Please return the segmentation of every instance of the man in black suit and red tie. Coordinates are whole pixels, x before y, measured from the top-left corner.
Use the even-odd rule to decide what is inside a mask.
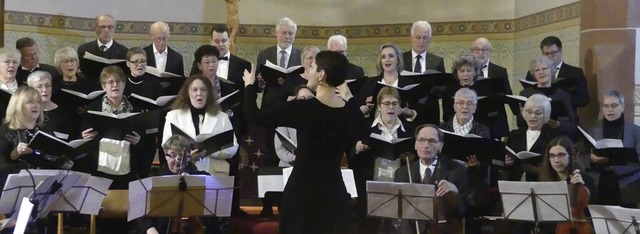
[[[473,41],[471,48],[471,52],[474,57],[480,66],[478,74],[479,77],[498,79],[502,80],[502,89],[504,89],[504,94],[512,95],[512,90],[509,81],[507,69],[491,62],[490,58],[492,46],[488,39],[481,37]],[[489,116],[482,117],[488,121],[484,124],[488,126],[491,131],[491,139],[499,139],[507,135],[509,132],[508,120],[503,103],[497,108],[497,112],[488,113]],[[513,106],[511,110],[516,111],[517,106]],[[518,113],[514,113],[515,116]]]
[[[586,78],[582,69],[578,67],[572,66],[563,62],[562,57],[562,42],[558,37],[550,36],[543,39],[540,44],[540,48],[543,55],[547,56],[553,63],[556,68],[556,73],[554,78],[562,78],[567,79],[567,83],[575,85],[568,87],[564,87],[569,94],[575,114],[578,107],[585,107],[589,102],[589,96],[587,87]],[[527,73],[526,79],[530,81],[535,81],[535,78],[529,73]],[[576,117],[576,125],[578,121]]]
[[[34,71],[45,71],[51,74],[52,78],[52,82],[54,93],[58,88],[62,83],[62,77],[58,71],[54,66],[47,64],[39,63],[39,50],[37,42],[33,39],[29,37],[24,37],[16,40],[16,49],[21,53],[20,65],[16,72],[16,80],[19,85],[26,84],[27,77]]]
[[[403,62],[405,65],[404,70],[419,73],[423,73],[427,70],[434,70],[445,73],[445,68],[443,58],[427,52],[427,48],[432,38],[432,32],[431,25],[426,21],[415,21],[411,28],[411,36],[412,50],[403,53]],[[430,95],[424,104],[415,110],[418,112],[417,123],[428,123],[440,125],[440,108],[438,100],[436,96]]]
[[[113,39],[113,35],[115,34],[116,20],[111,16],[107,14],[96,16],[95,21],[95,31],[98,37],[97,40],[88,42],[79,46],[77,51],[80,64],[80,69],[86,78],[90,79],[97,80],[101,71],[107,65],[84,58],[85,53],[88,52],[97,56],[109,59],[126,59],[126,54],[129,49],[125,46],[120,44]],[[125,62],[117,64],[125,71],[128,70]]]
[[[184,77],[184,67],[182,55],[168,46],[167,44],[170,37],[170,28],[167,23],[158,21],[154,23],[150,26],[150,36],[153,42],[152,44],[143,48],[147,55],[147,65],[152,66],[163,72],[167,72],[179,75]]]

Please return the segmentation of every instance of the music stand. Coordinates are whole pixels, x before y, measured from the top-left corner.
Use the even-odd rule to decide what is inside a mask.
[[[553,222],[572,221],[571,212],[568,194],[568,187],[566,181],[552,182],[526,182],[504,181],[497,181],[503,204],[503,214],[505,220],[518,220],[531,222],[535,223],[535,233],[539,233],[539,222]]]
[[[609,234],[614,233],[640,233],[640,226],[637,220],[640,218],[640,209],[633,209],[616,206],[588,205],[593,223],[595,233],[605,233]]]
[[[149,217],[189,217],[206,216],[229,217],[231,212],[231,204],[233,193],[234,178],[233,176],[177,175],[170,175],[166,176],[161,176],[151,177],[135,181],[129,182],[129,200],[130,208],[128,214],[128,221],[144,216]],[[179,184],[182,177],[186,183],[186,187],[184,191],[180,191]]]
[[[430,184],[403,183],[371,181],[367,181],[367,189],[368,205],[367,203],[368,216],[375,217],[414,220],[434,220],[434,206],[435,186]]]

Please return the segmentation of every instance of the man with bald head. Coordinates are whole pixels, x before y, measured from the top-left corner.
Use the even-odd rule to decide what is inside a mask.
[[[168,72],[183,76],[184,76],[184,65],[182,56],[176,51],[168,47],[168,43],[170,35],[170,28],[167,23],[158,21],[151,25],[149,34],[153,42],[152,44],[144,48],[147,55],[147,65],[152,66],[163,72]]]
[[[83,73],[85,77],[93,80],[97,80],[101,71],[107,65],[95,61],[84,59],[85,52],[88,52],[97,56],[109,59],[126,59],[127,47],[116,42],[113,38],[115,33],[116,21],[113,17],[107,14],[103,14],[96,17],[94,25],[97,37],[97,40],[88,42],[79,46],[77,51],[80,64],[80,69]],[[125,63],[119,64],[124,70],[128,70]]]
[[[327,49],[330,51],[338,52],[346,56],[348,55],[347,48],[347,38],[342,35],[334,35],[329,38],[327,44]],[[361,78],[365,76],[363,68],[352,63],[349,63],[349,70],[348,74],[346,78],[347,80]]]
[[[499,79],[501,80],[505,94],[511,95],[512,92],[508,76],[507,69],[491,62],[490,58],[492,46],[488,39],[481,37],[473,41],[470,49],[472,54],[478,63],[480,67],[478,74],[479,77]],[[508,120],[503,103],[497,107],[497,112],[484,113],[488,115],[478,118],[480,119],[487,120],[484,124],[488,126],[491,131],[491,138],[496,139],[506,136],[509,132]],[[511,106],[513,111],[518,106]]]

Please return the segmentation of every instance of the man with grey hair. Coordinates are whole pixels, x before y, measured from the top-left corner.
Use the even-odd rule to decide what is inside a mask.
[[[478,63],[479,64],[478,77],[500,79],[503,87],[504,94],[508,95],[512,95],[512,90],[509,81],[507,69],[493,63],[490,60],[492,46],[488,39],[483,37],[480,37],[473,41],[470,49],[473,56]],[[491,131],[491,138],[495,139],[499,139],[506,136],[509,132],[508,118],[503,104],[497,107],[497,112],[487,113],[488,116],[484,116],[487,120],[485,123]],[[518,107],[516,106],[510,106],[512,111],[516,111]],[[519,113],[513,112],[515,116]]]
[[[283,17],[275,26],[275,34],[277,41],[277,45],[267,48],[259,53],[257,59],[257,65],[261,65],[268,61],[281,67],[286,68],[294,66],[301,65],[301,50],[292,47],[296,36],[297,26],[294,21],[287,17]]]
[[[338,52],[346,56],[348,55],[347,48],[347,38],[342,35],[334,35],[329,38],[327,44],[327,49],[330,51]],[[363,68],[352,63],[349,63],[349,70],[348,74],[346,78],[347,80],[361,78],[365,76]]]
[[[116,20],[111,16],[107,14],[103,14],[96,17],[94,26],[95,28],[95,32],[98,37],[96,41],[90,41],[79,46],[77,51],[81,70],[86,78],[93,80],[97,80],[101,71],[107,65],[90,60],[84,58],[85,53],[88,52],[94,55],[108,59],[126,59],[127,47],[118,43],[113,39],[113,35],[115,34]],[[118,64],[124,70],[129,70],[125,63]]]
[[[183,76],[184,76],[184,67],[182,55],[168,46],[168,41],[170,37],[170,28],[168,24],[164,22],[159,21],[154,23],[150,27],[149,34],[152,40],[152,44],[143,48],[147,55],[147,65],[152,66],[163,72],[168,72]]]
[[[434,70],[445,73],[444,61],[442,57],[427,52],[427,48],[432,38],[432,32],[431,25],[426,21],[417,21],[412,24],[410,38],[412,45],[411,51],[403,52],[403,61],[405,65],[405,70],[418,73],[423,73],[427,70]],[[440,123],[440,107],[437,97],[430,94],[429,97],[422,106],[416,108],[420,120],[417,120],[421,123],[429,123],[439,125]]]

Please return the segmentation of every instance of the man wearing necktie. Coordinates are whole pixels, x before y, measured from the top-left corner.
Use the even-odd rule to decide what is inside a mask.
[[[20,61],[20,65],[17,69],[15,78],[19,85],[25,84],[28,76],[33,72],[39,70],[49,72],[52,77],[53,91],[55,92],[62,83],[62,77],[58,71],[54,66],[47,64],[39,63],[39,58],[40,54],[37,42],[33,39],[29,37],[24,37],[16,40],[16,49],[20,52],[21,56]]]
[[[403,63],[405,64],[404,69],[411,72],[419,73],[423,73],[427,70],[434,70],[445,73],[445,70],[443,58],[428,52],[427,53],[427,48],[431,41],[432,37],[432,32],[431,25],[426,21],[415,21],[411,28],[411,38],[412,50],[403,53]],[[437,96],[431,94],[422,106],[414,107],[417,112],[418,112],[417,123],[429,123],[439,125],[440,123],[440,108]]]
[[[512,95],[512,90],[509,81],[507,69],[491,62],[490,58],[492,47],[491,43],[484,37],[475,39],[471,46],[471,52],[476,61],[480,64],[479,76],[485,78],[500,79],[503,87],[495,87],[502,89],[500,95],[506,94],[507,95]],[[488,113],[489,116],[482,117],[487,119],[485,124],[489,127],[491,134],[491,138],[495,139],[499,139],[506,136],[509,132],[508,119],[504,105],[501,101],[496,108],[497,112]],[[512,111],[517,111],[517,105],[510,106]],[[514,112],[514,115],[519,114]]]
[[[394,182],[410,182],[409,176],[412,183],[425,183],[437,185],[435,195],[438,197],[442,197],[451,192],[458,200],[458,207],[446,207],[446,209],[457,209],[456,216],[461,219],[464,215],[466,204],[465,205],[468,189],[468,184],[466,168],[450,159],[449,157],[441,154],[440,152],[444,144],[444,134],[437,126],[429,124],[424,124],[417,127],[415,131],[415,149],[418,156],[418,160],[412,162],[408,165],[403,166],[395,171]],[[402,233],[416,233],[413,222],[406,221],[401,224]],[[419,222],[420,233],[425,233],[424,230],[427,226],[426,222]]]
[[[562,42],[558,37],[550,36],[543,39],[540,44],[540,49],[543,55],[548,57],[556,68],[556,73],[554,78],[564,78],[568,82],[564,83],[569,85],[563,85],[558,87],[563,89],[569,94],[574,113],[577,113],[577,108],[584,107],[589,103],[589,96],[587,88],[586,78],[582,69],[578,67],[572,66],[566,63],[562,59]],[[526,79],[530,81],[536,81],[532,74],[528,73]],[[576,124],[580,124],[577,118],[576,119]]]
[[[98,36],[97,40],[88,42],[79,46],[77,50],[78,54],[80,70],[81,70],[86,78],[91,79],[97,82],[100,72],[107,65],[83,58],[86,52],[90,53],[94,55],[108,59],[126,59],[126,54],[129,49],[125,46],[120,44],[112,39],[115,33],[116,21],[113,17],[107,14],[96,16],[94,25],[96,34]],[[124,62],[117,64],[124,70],[129,70]]]

